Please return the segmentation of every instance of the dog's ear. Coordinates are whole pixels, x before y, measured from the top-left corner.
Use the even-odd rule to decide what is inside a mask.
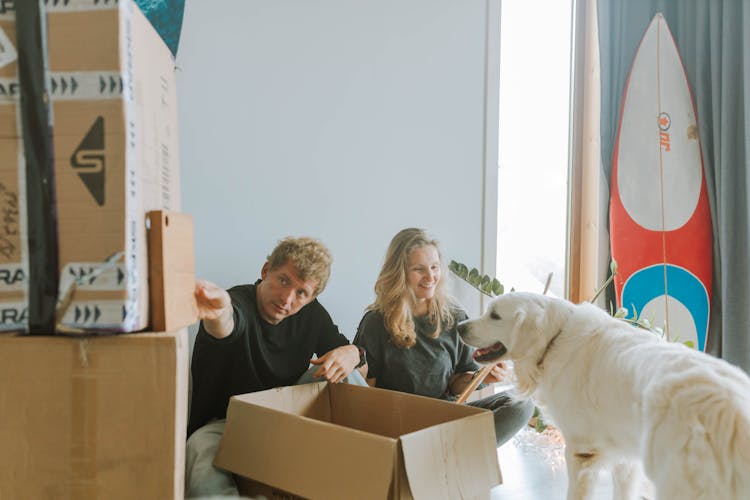
[[[539,304],[533,301],[529,301],[520,308],[514,313],[514,330],[512,336],[513,342],[524,342],[518,345],[523,347],[523,353],[528,353],[532,345],[536,343],[539,338],[543,336],[542,327],[545,316],[544,308]]]
[[[512,359],[523,359],[531,354],[537,341],[538,321],[534,314],[529,314],[525,307],[519,307],[513,314],[513,321],[509,338],[503,341],[510,353]]]
[[[530,300],[524,304],[524,307],[518,309],[515,315],[514,330],[512,336],[513,342],[512,349],[514,361],[514,372],[516,376],[517,388],[521,394],[530,395],[535,391],[540,374],[537,360],[546,347],[547,341],[544,329],[545,312],[543,304]]]

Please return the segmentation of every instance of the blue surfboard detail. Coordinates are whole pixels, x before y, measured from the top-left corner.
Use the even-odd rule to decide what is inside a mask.
[[[666,281],[669,285],[669,297],[679,302],[690,312],[697,334],[699,351],[705,351],[705,345],[708,328],[709,308],[709,297],[706,289],[702,282],[693,274],[681,267],[667,264],[666,269]],[[621,305],[629,310],[629,316],[633,316],[634,312],[633,307],[639,314],[649,302],[658,297],[665,295],[664,264],[657,264],[637,271],[627,280],[623,287]]]

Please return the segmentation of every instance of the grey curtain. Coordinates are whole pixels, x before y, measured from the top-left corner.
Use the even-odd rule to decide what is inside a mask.
[[[714,281],[710,328],[707,350],[750,372],[750,218],[749,181],[750,157],[747,152],[750,145],[750,0],[597,0],[599,27],[601,67],[602,152],[605,172],[610,175],[614,140],[619,118],[619,108],[625,79],[639,42],[653,16],[658,12],[662,12],[677,42],[695,98],[711,208],[714,234]]]

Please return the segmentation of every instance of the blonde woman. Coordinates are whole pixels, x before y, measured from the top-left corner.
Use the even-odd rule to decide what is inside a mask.
[[[472,357],[473,349],[460,342],[456,327],[457,323],[467,318],[466,312],[446,295],[442,278],[442,263],[437,241],[428,237],[422,229],[408,228],[396,234],[389,245],[383,266],[375,285],[376,302],[369,306],[359,325],[354,344],[363,348],[367,354],[366,377],[368,384],[376,387],[444,399],[452,399],[465,389],[479,368]],[[515,401],[506,393],[499,393],[468,404],[493,411],[495,422],[496,445],[500,446],[528,422],[534,407],[532,401]],[[487,384],[501,381],[504,373],[502,366],[497,365],[485,380]]]

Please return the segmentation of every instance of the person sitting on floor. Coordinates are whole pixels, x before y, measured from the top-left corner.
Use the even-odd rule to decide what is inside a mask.
[[[472,357],[473,350],[460,340],[456,325],[468,317],[462,308],[446,296],[442,275],[441,259],[437,242],[420,229],[410,228],[401,231],[392,239],[375,286],[376,301],[369,306],[361,321],[353,343],[364,348],[367,352],[366,379],[371,386],[443,399],[453,399],[467,387],[480,368]],[[515,401],[508,393],[502,392],[467,404],[493,411],[497,447],[508,440],[530,420],[535,405],[530,401]],[[504,376],[503,366],[495,366],[485,379],[487,383],[500,382]]]
[[[191,366],[192,380],[192,395],[186,450],[186,497],[239,494],[232,474],[212,465],[224,428],[227,408],[230,396],[321,379],[335,384],[342,381],[367,385],[355,367],[364,365],[364,351],[354,346],[341,334],[324,307],[318,302],[317,297],[324,289],[330,275],[331,255],[327,248],[315,238],[290,238],[282,239],[268,257],[261,270],[261,279],[254,284],[241,285],[225,290],[209,282],[198,281],[195,291],[201,322],[195,342]]]

